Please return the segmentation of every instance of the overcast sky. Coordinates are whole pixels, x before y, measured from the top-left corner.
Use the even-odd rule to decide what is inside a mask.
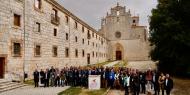
[[[121,6],[126,6],[126,10],[131,10],[131,14],[134,15],[138,15],[139,13],[140,19],[140,24],[148,26],[148,15],[151,15],[151,12],[152,8],[155,8],[157,4],[157,0],[58,0],[63,6],[78,17],[82,20],[84,21],[92,27],[96,29],[98,29],[100,28],[101,18],[106,16],[107,11],[108,12],[110,13],[110,8],[115,7],[117,4],[118,1]]]

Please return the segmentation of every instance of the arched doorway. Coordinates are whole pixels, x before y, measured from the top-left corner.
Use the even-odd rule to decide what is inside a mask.
[[[116,51],[116,60],[122,60],[122,52],[120,51]]]
[[[124,54],[123,53],[124,49],[123,51],[123,46],[121,44],[117,43],[115,46],[115,59],[118,60],[123,60],[123,56]]]

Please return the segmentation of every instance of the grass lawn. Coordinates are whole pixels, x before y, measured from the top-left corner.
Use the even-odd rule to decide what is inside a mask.
[[[96,64],[88,65],[88,67],[95,67],[93,66],[97,67],[105,65],[111,62],[112,61],[106,61],[104,62],[98,63]]]
[[[108,90],[104,88],[103,88],[99,90],[89,90],[84,88],[78,87],[70,87],[70,88],[66,90],[59,93],[57,94],[60,95],[102,95]]]
[[[25,84],[32,85],[34,85],[34,83],[33,79],[31,80],[27,80],[23,83]]]
[[[119,63],[114,65],[114,67],[126,67],[127,66],[127,62],[122,61],[120,62]]]
[[[80,87],[70,87],[70,88],[66,90],[59,93],[57,94],[60,95],[78,95],[82,92],[82,88]]]
[[[89,95],[102,95],[108,90],[104,88],[103,88],[99,90],[97,90],[87,91],[86,94]],[[82,95],[82,94],[81,93],[81,95]]]
[[[172,94],[175,95],[190,95],[190,92],[189,94],[190,90],[190,79],[176,78],[174,78],[174,88]]]

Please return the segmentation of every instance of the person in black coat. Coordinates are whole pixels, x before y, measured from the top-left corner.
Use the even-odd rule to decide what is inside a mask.
[[[154,95],[159,95],[159,89],[160,91],[159,85],[159,81],[158,83],[159,77],[159,73],[155,71],[153,74],[152,83],[153,83],[154,91]]]
[[[44,87],[49,87],[49,83],[50,75],[50,71],[47,69],[46,69],[44,77]]]
[[[36,69],[33,74],[34,78],[35,87],[38,87],[39,77],[39,72],[36,70],[38,69]]]
[[[169,74],[166,74],[166,78],[164,82],[165,85],[164,85],[166,92],[167,95],[170,95],[170,93],[173,88],[173,81],[170,77]]]
[[[110,69],[106,68],[105,75],[105,80],[106,78],[105,84],[105,88],[107,88],[109,83],[109,70]]]
[[[141,72],[139,76],[141,88],[141,93],[145,94],[146,92],[146,85],[145,87],[146,83],[146,78],[145,73],[143,73]]]
[[[140,82],[139,78],[137,74],[134,74],[133,81],[133,85],[132,83],[133,87],[133,91],[134,93],[132,94],[136,95],[139,95],[140,89]]]
[[[40,75],[41,84],[44,84],[45,74],[43,70],[41,68]]]

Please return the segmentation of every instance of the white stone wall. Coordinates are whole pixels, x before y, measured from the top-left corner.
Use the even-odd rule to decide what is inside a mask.
[[[102,62],[107,60],[107,57],[100,56],[96,57],[96,52],[100,53],[107,54],[107,40],[101,36],[93,29],[89,28],[85,22],[81,21],[77,21],[76,16],[68,13],[64,13],[63,11],[57,3],[52,3],[56,5],[53,5],[48,2],[51,1],[42,0],[42,7],[41,11],[34,9],[34,0],[25,0],[25,7],[23,2],[19,2],[19,0],[1,0],[0,7],[0,55],[3,54],[7,55],[6,69],[6,73],[13,72],[20,75],[22,77],[23,73],[23,69],[31,77],[34,70],[37,69],[45,69],[53,66],[57,68],[62,68],[66,66],[82,66],[87,65],[87,54],[90,53],[90,61],[92,65],[98,62]],[[11,51],[12,53],[12,41],[17,40],[22,43],[22,57],[13,57]],[[58,15],[60,18],[60,23],[58,26],[51,23],[51,14],[53,8],[58,9]],[[13,14],[15,13],[21,15],[21,27],[15,28],[13,24]],[[39,44],[41,47],[41,56],[39,57],[34,56],[34,49],[36,44]],[[57,57],[53,57],[52,47],[57,45],[58,49],[58,53]],[[35,31],[35,24],[36,22],[40,23],[41,28],[40,33]],[[68,47],[70,52],[69,57],[65,57],[65,48]],[[87,30],[90,29],[91,39],[87,39]],[[53,30],[54,28],[58,29],[56,38],[53,34]],[[69,24],[67,24],[65,18],[66,14],[70,19]],[[77,29],[74,28],[75,20],[79,24]],[[75,49],[78,49],[78,58],[75,57]],[[86,50],[85,51],[85,55],[86,56],[82,57],[82,49]],[[69,35],[69,40],[66,40],[66,33],[70,34]],[[86,27],[84,33],[82,31],[82,26]],[[100,38],[104,40],[104,44],[102,46]],[[75,42],[75,36],[79,37],[78,38],[78,42]],[[83,37],[85,40],[85,45],[82,44]],[[93,50],[95,52],[95,56],[93,58],[92,54]],[[92,37],[92,33],[94,33],[94,37]],[[88,41],[91,43],[88,45]],[[25,27],[25,32],[23,31]],[[98,36],[96,40],[96,35]],[[23,44],[25,40],[25,45]],[[93,43],[94,41],[94,47]],[[96,46],[97,43],[97,48]]]
[[[21,49],[21,57],[13,57],[12,52],[12,42],[16,41],[21,43],[21,47],[23,47],[23,12],[23,6],[22,2],[21,2],[17,0],[1,0],[0,7],[0,51],[0,57],[6,57],[5,69],[5,73],[8,73],[16,75],[20,74],[22,74],[18,76],[22,76],[23,74],[23,49]],[[14,14],[22,15],[21,16],[21,27],[15,27],[13,22],[13,18]],[[3,56],[1,56],[1,55],[5,55]]]

